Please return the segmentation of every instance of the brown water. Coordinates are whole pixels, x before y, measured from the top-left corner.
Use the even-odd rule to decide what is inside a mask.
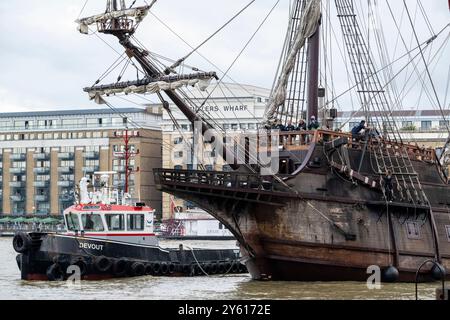
[[[369,290],[365,283],[349,282],[315,283],[309,282],[260,282],[254,281],[247,275],[237,275],[177,278],[157,277],[124,278],[115,280],[88,282],[82,282],[80,287],[70,287],[66,283],[46,282],[33,282],[20,280],[20,273],[17,267],[11,238],[0,238],[0,299],[43,299],[47,300],[56,299],[138,299],[159,300],[190,299],[194,300],[217,299],[223,300],[236,299],[340,299],[382,299],[386,300],[415,298],[415,284],[395,284],[383,285],[381,290]],[[209,242],[187,241],[183,244],[194,247],[217,248],[235,248],[235,241],[213,241]],[[420,299],[435,299],[435,290],[440,284],[419,284],[419,291]],[[178,247],[179,241],[164,241],[161,246],[170,247]]]

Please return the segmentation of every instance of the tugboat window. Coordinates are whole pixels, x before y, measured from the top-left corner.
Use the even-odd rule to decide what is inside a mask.
[[[448,241],[450,242],[450,225],[446,225],[445,228],[446,226],[446,232]]]
[[[108,228],[111,231],[122,231],[125,229],[124,226],[124,215],[122,214],[107,214],[105,215]]]
[[[76,231],[80,230],[80,226],[78,218],[78,215],[71,213],[67,215],[66,214],[66,219],[67,227],[69,231]]]
[[[82,223],[85,231],[104,231],[104,228],[102,220],[100,215],[96,214],[83,214],[82,217]]]
[[[144,230],[144,215],[128,215],[127,218],[128,218],[127,221],[128,230]]]

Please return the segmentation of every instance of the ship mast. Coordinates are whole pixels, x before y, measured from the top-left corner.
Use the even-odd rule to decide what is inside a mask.
[[[307,98],[308,104],[308,112],[307,117],[308,121],[313,115],[318,120],[318,111],[319,71],[320,47],[320,24],[318,24],[315,32],[313,36],[308,39],[308,82],[307,86],[308,88],[308,94]]]

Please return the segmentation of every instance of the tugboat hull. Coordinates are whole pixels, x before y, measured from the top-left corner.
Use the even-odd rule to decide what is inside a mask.
[[[198,249],[187,250],[182,248],[176,249],[163,249],[157,246],[137,245],[123,242],[56,234],[33,233],[27,234],[22,233],[15,236],[26,239],[26,244],[18,248],[19,252],[17,259],[18,266],[21,271],[21,279],[26,280],[64,280],[79,270],[80,280],[100,280],[114,278],[148,275],[161,276],[189,276],[224,273],[241,273],[246,272],[245,266],[240,263],[238,250],[220,250]]]

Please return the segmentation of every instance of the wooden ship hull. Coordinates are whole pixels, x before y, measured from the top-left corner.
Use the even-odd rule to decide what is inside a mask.
[[[427,259],[437,258],[446,269],[450,268],[450,241],[447,228],[450,223],[450,215],[448,211],[450,189],[443,179],[432,153],[409,146],[411,153],[416,155],[411,161],[420,178],[425,193],[429,198],[431,209],[425,202],[421,205],[401,201],[387,202],[383,199],[382,187],[376,179],[380,175],[373,171],[373,165],[376,161],[374,152],[362,149],[360,145],[346,144],[350,164],[347,168],[331,155],[332,151],[324,142],[318,141],[308,146],[285,146],[279,160],[287,159],[291,165],[298,168],[294,174],[285,176],[283,180],[289,185],[289,190],[274,181],[263,181],[268,178],[253,173],[237,172],[186,171],[155,169],[155,177],[161,190],[196,203],[227,226],[240,242],[242,253],[248,269],[254,279],[290,280],[297,281],[365,281],[369,278],[368,267],[377,265],[383,270],[395,265],[399,272],[398,281],[413,282],[418,268]],[[432,264],[423,269],[420,280],[427,281],[433,280]],[[320,140],[326,132],[317,132],[315,139]],[[351,168],[361,167],[359,173]]]

